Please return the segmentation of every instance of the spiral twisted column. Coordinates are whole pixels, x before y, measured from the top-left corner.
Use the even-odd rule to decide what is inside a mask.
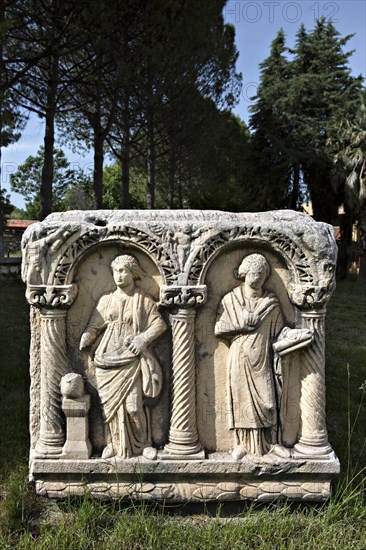
[[[199,440],[196,419],[196,383],[195,360],[195,344],[194,335],[196,308],[205,304],[207,299],[207,287],[203,285],[192,286],[188,285],[175,285],[161,287],[160,299],[161,305],[171,309],[173,352],[173,359],[171,383],[171,417],[168,441],[161,455],[161,459],[204,459],[204,450]]]
[[[169,440],[163,451],[174,455],[181,456],[195,455],[203,450],[198,438],[196,422],[196,391],[194,330],[195,308],[181,309],[172,315],[173,357],[172,388],[172,407]]]
[[[60,455],[65,441],[65,418],[62,409],[62,398],[60,388],[61,378],[70,371],[67,352],[66,335],[66,320],[67,310],[73,302],[77,294],[77,285],[61,285],[57,286],[45,285],[28,285],[26,294],[29,304],[40,308],[40,388],[38,397],[39,401],[39,434],[35,450],[37,457],[52,457]]]
[[[301,393],[300,400],[301,422],[300,435],[298,443],[294,447],[297,452],[307,455],[328,455],[332,450],[328,442],[328,436],[326,426],[325,403],[325,310],[315,311],[301,311],[303,328],[312,330],[314,337],[313,343],[303,350],[301,361]]]
[[[61,453],[65,440],[65,422],[61,407],[61,399],[60,386],[61,378],[69,371],[66,347],[66,311],[62,310],[49,310],[41,309],[41,379],[40,402],[40,429],[39,438],[36,447],[37,454],[44,455],[56,455]]]

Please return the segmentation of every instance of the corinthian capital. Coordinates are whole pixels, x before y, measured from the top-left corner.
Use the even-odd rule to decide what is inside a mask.
[[[165,306],[169,307],[192,308],[204,305],[207,299],[207,289],[206,285],[194,286],[178,286],[173,285],[169,286],[164,286],[161,288],[160,299],[160,303]]]
[[[59,285],[55,286],[47,285],[27,285],[26,297],[29,304],[42,308],[51,309],[66,309],[70,307],[76,297],[78,289],[76,284],[72,284],[68,285]]]

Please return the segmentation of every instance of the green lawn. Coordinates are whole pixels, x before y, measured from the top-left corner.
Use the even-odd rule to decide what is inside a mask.
[[[361,289],[353,281],[341,283],[329,305],[327,320],[327,407],[329,438],[342,464],[342,474],[328,503],[321,505],[292,505],[281,503],[259,507],[247,504],[236,506],[236,515],[231,514],[233,507],[181,508],[135,504],[123,501],[108,504],[94,501],[87,496],[82,500],[57,504],[35,496],[27,481],[28,423],[28,390],[29,386],[28,363],[29,333],[28,308],[25,302],[23,285],[18,281],[0,282],[1,339],[0,359],[0,548],[48,549],[173,548],[186,549],[217,548],[257,548],[270,549],[327,548],[331,549],[366,548],[366,506],[364,489],[366,460],[366,291]]]

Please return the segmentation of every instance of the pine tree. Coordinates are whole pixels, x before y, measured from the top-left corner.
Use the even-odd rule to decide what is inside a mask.
[[[70,64],[63,63],[63,58],[69,50],[79,49],[78,16],[83,6],[82,2],[76,4],[70,0],[28,0],[24,3],[28,6],[27,24],[14,29],[9,49],[17,52],[23,43],[42,52],[42,56],[34,61],[22,78],[18,79],[16,85],[12,90],[13,96],[18,105],[40,116],[45,122],[44,145],[44,161],[43,165],[40,201],[41,205],[41,219],[45,218],[52,210],[52,190],[54,168],[53,163],[53,153],[55,141],[55,123],[58,112],[62,107],[71,72]],[[24,61],[20,58],[20,72]],[[17,2],[18,6],[23,3]]]

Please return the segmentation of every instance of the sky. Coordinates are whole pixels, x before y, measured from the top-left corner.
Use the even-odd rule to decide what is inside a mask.
[[[259,65],[269,54],[271,42],[282,27],[286,36],[286,46],[294,47],[295,36],[302,22],[308,31],[314,28],[316,19],[323,17],[330,19],[342,36],[356,33],[349,41],[346,50],[356,50],[350,59],[352,74],[366,76],[366,0],[349,0],[327,1],[301,0],[295,1],[277,0],[273,1],[267,0],[248,1],[244,0],[228,0],[223,13],[225,22],[236,26],[236,44],[239,54],[237,69],[243,76],[243,86],[239,101],[233,112],[248,124],[250,98],[255,95],[260,76]],[[29,155],[35,155],[39,147],[43,142],[44,122],[36,116],[32,114],[19,142],[3,150],[1,186],[7,190],[11,196],[11,201],[16,207],[24,208],[24,201],[21,195],[10,192],[9,177]],[[83,157],[63,148],[73,166],[92,170],[94,156],[90,152]]]

